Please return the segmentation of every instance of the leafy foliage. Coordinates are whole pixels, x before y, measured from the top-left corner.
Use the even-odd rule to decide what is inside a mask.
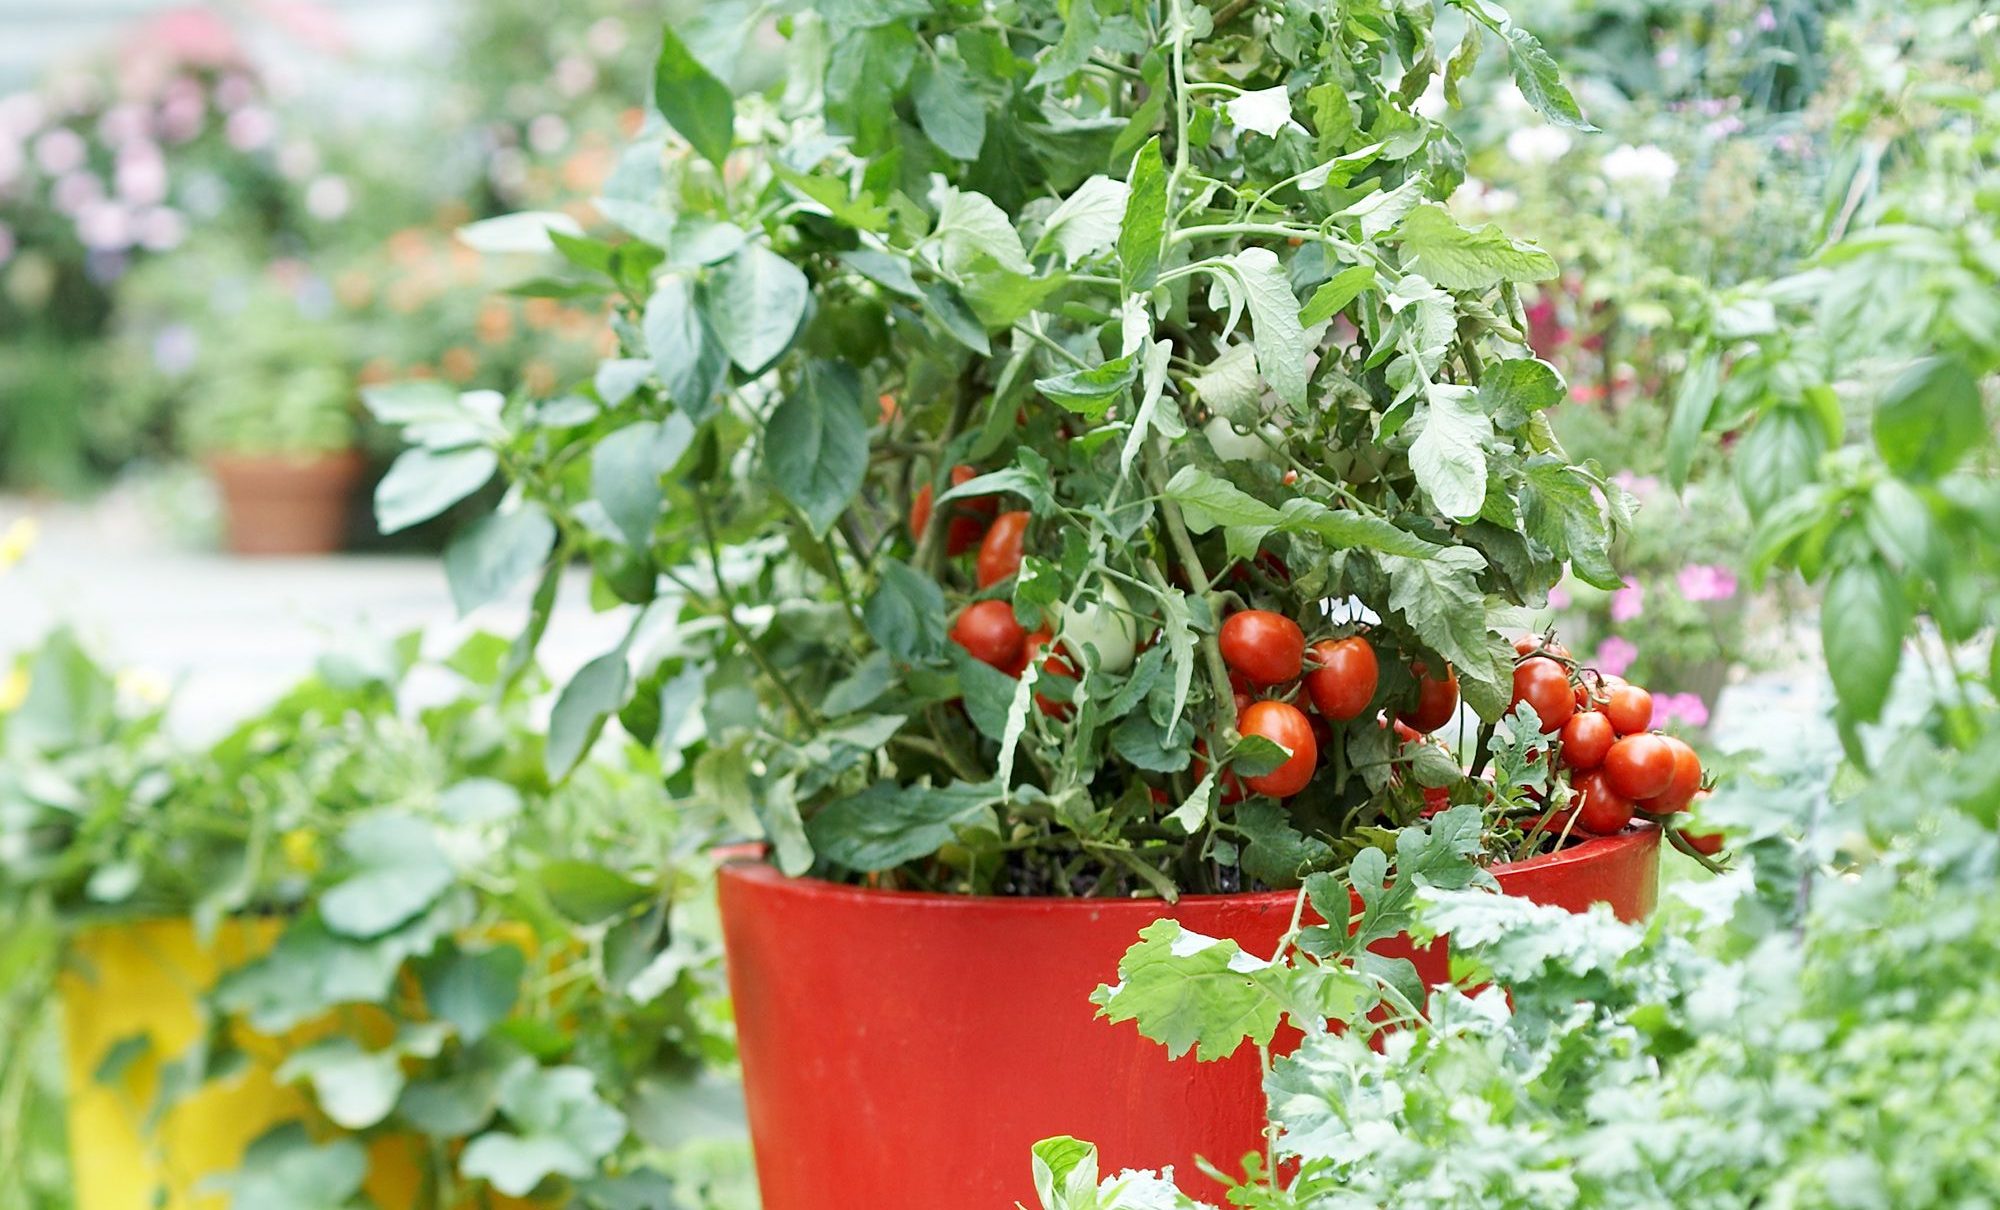
[[[467,532],[468,600],[581,557],[593,568],[597,598],[646,605],[634,628],[678,624],[676,643],[643,652],[629,639],[565,691],[551,730],[556,776],[608,718],[646,712],[665,684],[689,684],[706,733],[649,732],[665,763],[696,761],[793,871],[997,893],[1159,893],[1294,881],[1353,853],[1362,828],[1402,826],[1422,808],[1413,778],[1346,773],[1412,759],[1379,751],[1374,711],[1332,730],[1323,774],[1274,821],[1268,801],[1232,809],[1197,747],[1241,768],[1282,753],[1241,742],[1216,628],[1238,608],[1272,608],[1325,635],[1324,600],[1356,597],[1380,616],[1369,634],[1387,668],[1377,710],[1407,704],[1411,662],[1456,666],[1468,701],[1488,724],[1506,711],[1509,659],[1499,634],[1546,594],[1566,559],[1605,581],[1618,493],[1563,454],[1543,413],[1563,393],[1559,375],[1527,353],[1517,287],[1555,274],[1548,253],[1490,227],[1465,228],[1441,204],[1462,180],[1462,149],[1414,100],[1442,71],[1438,29],[1468,29],[1453,69],[1463,72],[1487,36],[1550,121],[1583,123],[1545,50],[1493,3],[1402,4],[1230,6],[1033,2],[1007,16],[930,4],[831,7],[787,16],[791,80],[782,92],[735,95],[670,31],[658,61],[657,122],[640,134],[599,205],[620,236],[551,231],[547,256],[616,300],[617,356],[565,393],[463,398],[460,423],[404,423],[413,454],[467,465],[462,480],[377,502],[402,521],[470,491],[474,452],[490,452],[512,485],[499,515],[552,519]],[[1046,627],[1058,658],[1006,682],[952,654],[951,620],[977,600],[1006,600],[1024,632]],[[1028,515],[1020,567],[974,581],[959,531],[1006,508]],[[553,604],[538,600],[527,646]],[[370,406],[396,424],[387,391]]]
[[[269,948],[226,971],[198,1005],[206,1030],[183,1054],[156,1055],[163,1075],[135,1108],[147,1122],[211,1083],[238,1079],[252,1054],[271,1078],[306,1092],[307,1113],[266,1133],[213,1187],[241,1210],[268,1205],[343,1210],[359,1202],[370,1142],[393,1139],[410,1151],[442,1207],[501,1194],[566,1198],[596,1208],[620,1182],[663,1181],[691,1142],[728,1136],[706,1104],[731,1091],[703,1073],[732,1059],[714,926],[705,916],[706,817],[668,812],[662,768],[637,745],[602,751],[557,786],[549,781],[530,703],[548,687],[533,667],[511,668],[509,641],[481,633],[434,661],[411,639],[323,661],[319,674],[206,750],[188,751],[161,736],[159,704],[136,701],[70,637],[57,633],[29,663],[27,695],[0,722],[0,904],[12,919],[49,921],[63,929],[148,917],[191,916],[206,935],[230,919],[274,913],[287,921]],[[105,1055],[97,1078],[113,1083],[152,1047],[142,1034]]]

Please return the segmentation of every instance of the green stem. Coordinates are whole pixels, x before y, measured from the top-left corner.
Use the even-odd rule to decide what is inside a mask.
[[[1212,603],[1212,587],[1177,503],[1166,496],[1159,466],[1159,447],[1157,443],[1147,448],[1147,476],[1159,501],[1170,539],[1198,595]],[[1212,632],[1203,635],[1200,645],[1216,702],[1216,707],[1225,724],[1222,738],[1232,743],[1237,737],[1238,722],[1234,700],[1234,690],[1221,654],[1217,636]]]
[[[819,716],[797,693],[787,678],[775,667],[736,616],[734,598],[726,583],[720,556],[720,549],[705,493],[697,492],[695,496],[696,511],[710,558],[715,584],[715,590],[725,625],[767,678],[771,681],[803,724],[815,730],[822,724]]]

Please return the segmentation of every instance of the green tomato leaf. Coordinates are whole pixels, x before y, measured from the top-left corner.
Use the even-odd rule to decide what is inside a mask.
[[[1300,323],[1307,328],[1326,322],[1343,310],[1362,292],[1375,284],[1375,270],[1369,265],[1354,265],[1346,268],[1318,287],[1300,312]]]
[[[420,447],[401,452],[377,487],[374,500],[378,528],[385,537],[436,516],[485,485],[499,467],[494,451],[479,446],[442,452]]]
[[[1220,478],[1193,466],[1182,466],[1166,484],[1163,494],[1180,505],[1187,525],[1195,533],[1205,533],[1217,527],[1247,527],[1268,529],[1281,523],[1283,516],[1278,510]]]
[[[1384,518],[1343,509],[1333,509],[1318,501],[1304,497],[1293,497],[1280,510],[1276,528],[1286,532],[1312,533],[1335,550],[1363,548],[1415,559],[1427,559],[1435,556],[1442,548],[1394,525]]]
[[[447,579],[455,607],[461,617],[498,598],[545,563],[558,535],[554,524],[539,505],[525,504],[510,511],[496,512],[478,520],[455,536],[443,555]]]
[[[1261,796],[1239,804],[1235,809],[1234,824],[1246,842],[1238,861],[1244,874],[1272,887],[1283,888],[1296,887],[1309,872],[1323,868],[1334,860],[1334,852],[1324,841],[1302,834],[1292,823],[1285,807]]]
[[[1300,320],[1300,307],[1284,268],[1274,252],[1264,248],[1247,248],[1235,254],[1229,263],[1244,292],[1253,325],[1253,338],[1259,371],[1281,400],[1297,409],[1306,407],[1309,341]]]
[[[1553,123],[1583,131],[1594,131],[1599,129],[1585,119],[1572,94],[1562,80],[1559,67],[1534,36],[1518,27],[1510,26],[1500,31],[1507,44],[1511,68],[1517,88],[1532,107]]]
[[[405,1085],[400,1053],[393,1049],[371,1052],[362,1049],[353,1039],[342,1037],[319,1042],[291,1053],[277,1069],[275,1079],[287,1084],[303,1079],[311,1084],[315,1101],[333,1124],[350,1131],[365,1130],[383,1121],[393,1109]]]
[[[1464,228],[1442,207],[1430,202],[1413,207],[1390,237],[1401,242],[1406,270],[1420,274],[1445,289],[1483,291],[1507,282],[1532,282],[1552,279],[1560,272],[1553,258],[1535,246],[1511,238],[1490,225],[1475,229]]]
[[[720,168],[733,143],[734,104],[731,90],[699,63],[670,27],[663,28],[661,49],[654,71],[654,103],[664,119],[694,147],[697,152]]]
[[[697,425],[713,414],[715,397],[727,381],[729,356],[698,303],[694,286],[687,278],[677,275],[664,277],[647,303],[641,325],[646,348],[668,398]]]
[[[1134,158],[1128,177],[1125,207],[1117,239],[1123,290],[1128,293],[1150,289],[1157,279],[1166,219],[1166,175],[1159,139],[1155,136],[1145,144]]]
[[[1021,239],[1007,213],[984,194],[942,186],[932,195],[940,216],[931,237],[940,244],[943,268],[960,278],[988,264],[1027,277],[1035,273],[1023,250]]]
[[[935,852],[962,828],[993,825],[991,808],[1001,797],[995,785],[959,783],[944,787],[902,786],[884,780],[855,795],[830,803],[806,824],[806,834],[815,851],[829,862],[859,873],[887,869]]]
[[[1129,198],[1128,184],[1098,174],[1089,178],[1073,192],[1050,214],[1032,251],[1037,257],[1053,250],[1058,253],[1066,268],[1107,251],[1116,245]]]
[[[762,446],[765,469],[776,488],[804,514],[816,534],[825,534],[858,492],[868,464],[868,429],[862,413],[861,382],[852,367],[840,362],[814,361],[806,365],[795,387],[774,410],[767,425]]]
[[[748,376],[760,375],[788,350],[808,311],[811,287],[804,273],[790,261],[761,244],[749,245],[716,268],[702,291],[703,308],[712,329],[734,363]]]
[[[900,665],[920,664],[943,654],[948,635],[944,597],[938,583],[900,560],[888,559],[881,565],[877,587],[864,604],[863,620],[876,644]]]
[[[663,421],[642,420],[615,430],[598,441],[591,455],[591,495],[601,506],[628,546],[640,551],[649,550],[664,496],[661,478],[678,463],[694,439],[694,426],[680,413],[672,413]]]
[[[963,64],[951,59],[931,58],[922,61],[917,70],[913,93],[919,124],[927,137],[941,150],[955,159],[969,161],[978,160],[986,135],[987,105]]]
[[[1418,481],[1439,511],[1453,518],[1471,518],[1481,511],[1487,495],[1486,447],[1492,436],[1492,421],[1479,405],[1474,387],[1434,382],[1427,392],[1428,406],[1423,413],[1422,428],[1410,447],[1410,465]]]
[[[1101,418],[1113,403],[1124,396],[1140,372],[1133,357],[1127,355],[1105,362],[1093,368],[1073,370],[1063,374],[1036,380],[1035,388],[1052,401],[1067,409],[1095,420]]]
[[[544,754],[545,769],[552,780],[565,778],[594,743],[608,719],[625,705],[631,690],[624,643],[620,647],[585,664],[563,689],[551,711]]]

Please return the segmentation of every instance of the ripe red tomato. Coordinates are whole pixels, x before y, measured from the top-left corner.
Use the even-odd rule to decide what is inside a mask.
[[[1514,645],[1517,655],[1545,654],[1565,659],[1570,657],[1570,652],[1562,643],[1551,641],[1545,643],[1542,635],[1527,635],[1516,640]]]
[[[1572,769],[1587,770],[1598,768],[1616,739],[1612,724],[1603,714],[1593,711],[1582,711],[1574,714],[1562,729],[1561,744],[1563,762]]]
[[[1459,692],[1455,671],[1447,665],[1443,679],[1430,679],[1423,663],[1415,663],[1411,670],[1418,679],[1417,695],[1414,707],[1398,712],[1398,719],[1419,733],[1428,733],[1438,729],[1456,717],[1459,703]]]
[[[947,521],[946,546],[948,555],[955,557],[978,546],[986,529],[986,523],[998,513],[999,502],[996,497],[982,496],[950,502],[954,511]],[[933,509],[934,493],[932,485],[927,482],[918,488],[912,500],[910,519],[910,531],[913,539],[920,542],[929,522]],[[952,469],[951,480],[954,488],[976,477],[979,473],[975,467],[962,464]]]
[[[1701,787],[1703,771],[1699,756],[1691,746],[1677,737],[1663,735],[1662,739],[1673,754],[1673,770],[1668,788],[1640,802],[1638,806],[1655,814],[1669,814],[1683,810],[1690,804]]]
[[[987,531],[980,545],[976,563],[977,584],[983,589],[1017,574],[1021,564],[1025,532],[1031,519],[1031,513],[1024,511],[1009,511],[998,516]]]
[[[1024,666],[1026,630],[1016,621],[1011,604],[1002,600],[987,600],[973,603],[961,612],[951,628],[950,638],[966,649],[976,659],[1016,676]]]
[[[1365,639],[1357,636],[1336,640],[1328,639],[1314,643],[1310,649],[1315,666],[1305,674],[1304,685],[1319,714],[1328,719],[1344,721],[1358,717],[1373,700],[1379,682],[1379,664],[1374,649]]]
[[[1302,669],[1305,644],[1304,634],[1297,623],[1282,615],[1267,610],[1244,610],[1226,619],[1220,631],[1220,647],[1225,663],[1248,683],[1260,687],[1282,684],[1298,678]]]
[[[1517,664],[1513,676],[1513,692],[1509,710],[1525,701],[1539,718],[1541,731],[1546,735],[1558,731],[1570,720],[1575,711],[1574,693],[1564,666],[1546,656],[1533,656]]]
[[[1060,649],[1053,647],[1051,634],[1046,627],[1027,637],[1024,647],[1024,668],[1040,660],[1042,674],[1077,679],[1078,673],[1074,665]],[[1059,721],[1067,718],[1072,710],[1068,702],[1047,696],[1037,691],[1034,700],[1040,710]]]
[[[1651,798],[1666,791],[1672,782],[1675,774],[1675,755],[1664,737],[1651,734],[1637,734],[1624,737],[1614,743],[1604,758],[1601,773],[1608,786],[1624,797],[1637,801]]]
[[[1620,793],[1606,780],[1603,771],[1582,774],[1573,780],[1572,787],[1577,794],[1576,823],[1579,829],[1597,835],[1611,835],[1623,830],[1633,819],[1634,805],[1630,798]]]
[[[1641,734],[1652,727],[1653,706],[1651,694],[1642,687],[1621,683],[1609,688],[1602,711],[1609,719],[1620,736]]]
[[[1296,794],[1309,783],[1317,767],[1317,746],[1309,720],[1303,712],[1288,703],[1267,700],[1252,703],[1239,719],[1238,729],[1245,736],[1263,736],[1290,751],[1290,757],[1275,770],[1265,774],[1243,778],[1244,785],[1253,792],[1283,799]]]

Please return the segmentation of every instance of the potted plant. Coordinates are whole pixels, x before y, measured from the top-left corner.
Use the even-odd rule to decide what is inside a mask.
[[[596,605],[634,604],[628,634],[563,688],[548,723],[552,775],[611,721],[660,749],[677,795],[730,813],[771,855],[724,869],[721,896],[763,1198],[771,1210],[842,1204],[937,1207],[1029,1197],[1024,1148],[1056,1130],[1097,1138],[1114,1159],[1239,1155],[1263,1124],[1256,1062],[1173,1066],[1129,1032],[1093,1023],[1089,996],[1142,923],[1165,914],[1253,946],[1284,934],[1307,875],[1371,861],[1427,813],[1502,883],[1570,907],[1603,898],[1631,918],[1651,908],[1658,831],[1631,823],[1635,795],[1668,812],[1699,763],[1652,734],[1642,691],[1584,673],[1560,648],[1511,639],[1565,569],[1609,589],[1620,583],[1607,553],[1631,500],[1596,467],[1568,460],[1543,414],[1567,395],[1559,374],[1528,352],[1516,285],[1556,274],[1550,257],[1491,228],[1465,229],[1440,204],[1460,178],[1455,142],[1413,103],[1442,69],[1448,92],[1490,40],[1551,121],[1583,123],[1539,44],[1490,3],[1464,4],[1464,38],[1443,67],[1428,5],[1313,12],[1167,2],[1132,9],[1030,2],[1002,20],[941,5],[798,13],[784,23],[798,62],[782,95],[735,97],[671,30],[656,66],[658,117],[614,173],[599,209],[623,234],[604,239],[547,223],[548,274],[523,290],[611,298],[621,351],[571,391],[498,399],[420,382],[366,393],[377,419],[407,427],[404,483],[429,485],[411,519],[447,508],[503,466],[509,497],[449,547],[445,566],[461,608],[484,603],[538,572],[526,640],[545,628],[570,561],[588,560]],[[1647,768],[1619,794],[1589,768],[1615,743]],[[1439,972],[1391,956],[1377,958],[1390,982]],[[1578,713],[1592,720],[1574,747],[1554,734]]]
[[[0,914],[42,941],[21,953],[9,999],[59,999],[75,1202],[80,1210],[301,1205],[412,1210],[656,1204],[670,1176],[692,1197],[730,1181],[729,1084],[712,1076],[730,1061],[716,928],[701,910],[706,833],[661,811],[663,792],[645,755],[606,749],[559,789],[548,785],[527,711],[542,682],[497,636],[477,635],[438,658],[420,658],[415,638],[326,660],[320,673],[210,747],[191,751],[162,736],[162,703],[100,667],[65,633],[21,661],[28,685],[20,702],[0,711]],[[12,1077],[41,1049],[24,1029],[0,1066]]]
[[[234,553],[254,555],[321,554],[341,549],[347,533],[349,504],[366,464],[356,445],[355,386],[337,330],[300,303],[300,283],[284,281],[281,273],[252,269],[247,275],[219,281],[215,305],[231,315],[228,334],[218,322],[178,379],[178,429],[184,446],[202,461],[215,481],[221,501],[226,545]]]

